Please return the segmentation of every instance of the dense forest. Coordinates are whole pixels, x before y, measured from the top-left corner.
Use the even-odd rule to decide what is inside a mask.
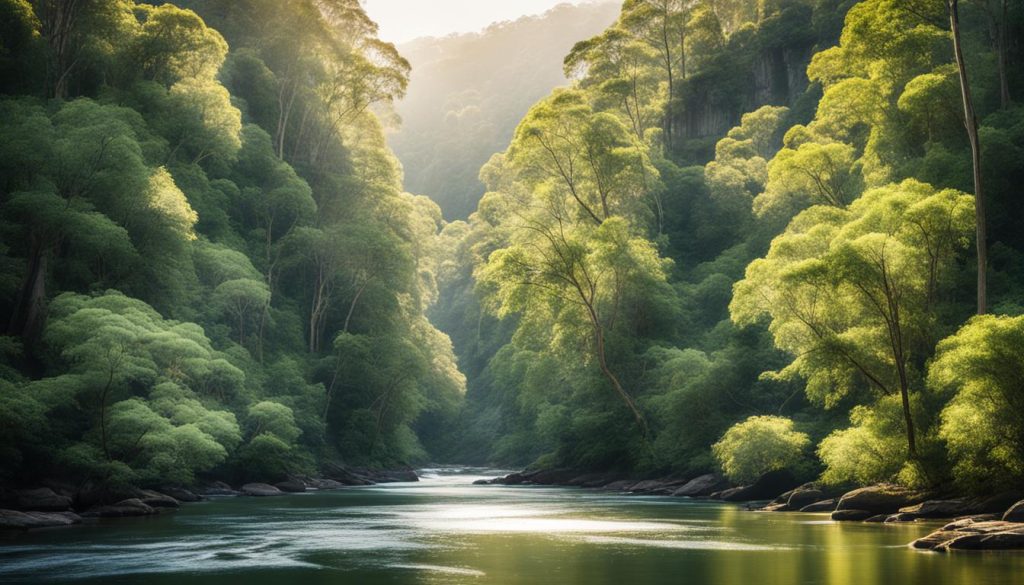
[[[619,6],[615,1],[578,4],[561,4],[541,15],[522,17],[514,21],[497,23],[478,33],[458,34],[440,38],[421,38],[398,46],[399,51],[412,64],[408,93],[394,106],[402,122],[387,138],[403,165],[406,190],[429,197],[439,204],[446,219],[466,219],[476,208],[486,188],[478,179],[479,171],[491,154],[505,149],[518,122],[535,102],[557,87],[567,84],[561,61],[576,41],[599,33],[615,20]]]
[[[210,1],[149,5],[126,0],[1,1],[0,146],[0,248],[4,252],[0,310],[6,317],[0,390],[1,473],[25,481],[42,475],[115,484],[190,483],[203,474],[240,481],[314,472],[323,461],[387,465],[419,460],[457,408],[465,385],[447,338],[428,323],[423,311],[436,297],[433,245],[441,214],[435,203],[402,192],[400,166],[387,148],[376,110],[385,111],[406,89],[410,66],[391,45],[381,42],[358,0],[293,1]]]
[[[720,470],[738,484],[778,469],[840,485],[894,480],[909,486],[959,485],[965,492],[1024,480],[1024,234],[1018,186],[1024,181],[1024,8],[1004,0],[626,0],[611,27],[572,46],[563,62],[570,83],[536,102],[478,174],[486,192],[469,219],[445,222],[437,202],[404,192],[402,168],[383,137],[410,82],[411,65],[394,46],[381,40],[358,0],[197,0],[149,5],[127,0],[0,0],[0,316],[0,480],[25,484],[42,478],[113,485],[191,484],[206,479],[274,481],[336,463],[382,467],[442,461],[683,475]],[[468,192],[433,194],[460,214],[476,200],[459,159],[445,167]],[[437,153],[480,151],[473,136],[438,129]]]
[[[564,467],[692,474],[721,469],[735,482],[749,482],[769,470],[787,468],[799,477],[846,485],[895,480],[912,487],[959,483],[961,490],[1019,484],[1024,475],[1024,423],[1021,419],[1024,327],[1020,184],[1024,176],[1024,111],[1015,101],[1024,89],[1021,5],[1003,1],[804,0],[738,1],[627,0],[616,23],[600,35],[576,44],[564,61],[574,83],[537,103],[519,125],[507,150],[493,156],[480,174],[489,191],[468,221],[448,223],[441,235],[440,302],[432,311],[434,322],[450,334],[469,384],[456,453],[460,457]]]

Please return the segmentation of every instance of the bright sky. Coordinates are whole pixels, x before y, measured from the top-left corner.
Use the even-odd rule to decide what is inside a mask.
[[[455,32],[475,32],[496,21],[513,20],[521,16],[540,14],[561,2],[579,3],[579,0],[364,0],[364,4],[370,17],[380,25],[380,39],[398,44],[421,36],[443,36]]]

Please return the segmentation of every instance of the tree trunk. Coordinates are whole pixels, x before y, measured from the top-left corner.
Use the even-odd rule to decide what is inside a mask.
[[[41,322],[46,293],[47,255],[45,247],[38,236],[33,235],[30,250],[30,254],[27,274],[17,298],[8,326],[8,334],[19,336],[28,341],[36,340],[41,330]]]
[[[959,74],[966,127],[971,147],[972,155],[976,218],[976,241],[978,270],[977,279],[977,314],[985,314],[987,310],[987,238],[985,205],[982,180],[980,143],[978,133],[978,124],[975,112],[964,59],[961,40],[958,9],[958,0],[946,0],[950,20],[955,56]]]

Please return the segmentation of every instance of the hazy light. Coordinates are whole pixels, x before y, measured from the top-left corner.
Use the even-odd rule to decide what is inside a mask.
[[[494,22],[515,19],[521,16],[539,14],[561,3],[579,4],[579,0],[365,0],[365,7],[370,17],[380,25],[380,36],[383,40],[398,43],[424,36],[442,36],[457,32],[476,32]]]

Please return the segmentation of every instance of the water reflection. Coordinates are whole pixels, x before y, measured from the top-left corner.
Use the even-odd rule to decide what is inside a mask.
[[[877,583],[921,584],[1024,585],[1024,554],[923,554],[907,549],[904,544],[933,528],[928,525],[887,526],[831,523],[825,516],[750,513],[736,506],[656,498],[618,496],[580,490],[469,485],[477,477],[459,469],[425,471],[423,482],[289,496],[269,500],[225,499],[188,506],[175,514],[151,519],[113,521],[77,528],[2,537],[0,541],[0,581],[31,583],[180,583],[186,575],[190,585],[282,583],[471,583],[528,584],[545,583],[601,585],[684,583],[727,585],[793,585],[800,584],[859,585]]]

